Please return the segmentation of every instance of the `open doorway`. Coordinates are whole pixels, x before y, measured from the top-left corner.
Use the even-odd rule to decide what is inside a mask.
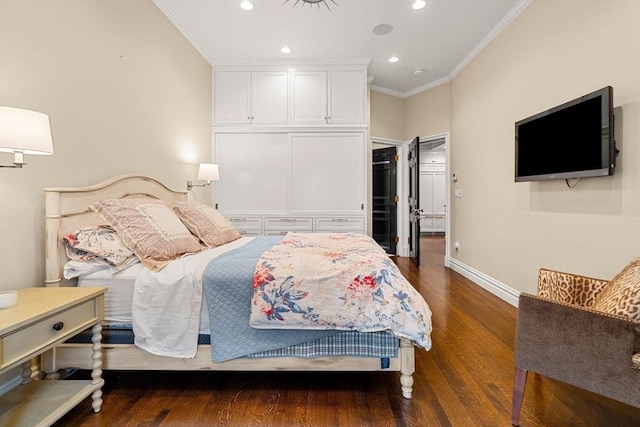
[[[397,205],[398,201],[397,188],[397,165],[398,157],[396,151],[396,147],[374,148],[372,156],[372,238],[389,254],[395,255],[397,242]]]

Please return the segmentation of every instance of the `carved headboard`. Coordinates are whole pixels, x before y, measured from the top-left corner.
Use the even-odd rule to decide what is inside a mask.
[[[68,260],[61,238],[83,226],[104,224],[103,220],[88,207],[93,203],[104,199],[125,198],[151,198],[169,201],[188,201],[188,192],[172,190],[154,178],[141,175],[129,174],[116,176],[93,186],[74,188],[45,188],[45,285],[49,287],[66,286],[75,286],[76,280],[65,280],[62,274],[64,265]]]

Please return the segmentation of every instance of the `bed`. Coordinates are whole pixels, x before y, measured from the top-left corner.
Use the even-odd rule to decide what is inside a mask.
[[[145,350],[129,342],[124,343],[102,342],[102,370],[164,370],[279,371],[399,371],[402,395],[407,399],[411,399],[413,383],[415,342],[404,336],[396,339],[395,357],[365,357],[355,354],[327,355],[308,357],[291,356],[286,353],[266,353],[266,357],[240,357],[214,362],[212,356],[217,348],[213,341],[215,324],[199,321],[197,325],[191,327],[199,338],[191,355],[169,357]],[[49,287],[78,286],[79,279],[65,279],[63,271],[69,260],[62,238],[83,227],[104,224],[104,219],[88,206],[106,199],[156,199],[168,202],[187,202],[189,193],[172,190],[154,178],[138,175],[120,175],[93,186],[76,188],[45,188],[46,272],[45,285]],[[64,368],[92,369],[90,363],[91,342],[68,342],[53,349],[44,355],[41,362],[43,372],[52,373]],[[131,277],[119,276],[120,282],[95,274],[90,274],[80,280],[82,286],[102,286],[108,281],[113,300],[130,298],[135,278],[144,268],[137,264],[131,268]],[[232,246],[227,255],[239,251],[243,245],[259,247],[259,242],[244,237],[215,249],[225,253]],[[425,327],[420,341],[422,347],[429,349],[431,328],[430,313],[425,303]],[[111,312],[111,322],[129,323],[128,314],[106,306],[106,313]],[[204,319],[204,303],[193,308],[200,320]],[[279,314],[263,308],[264,319],[272,320]],[[269,299],[263,296],[253,303],[260,304]],[[211,340],[207,342],[206,333],[211,333]],[[174,264],[170,264],[164,270],[169,271]],[[210,298],[208,293],[202,299]],[[374,335],[365,332],[360,335]]]

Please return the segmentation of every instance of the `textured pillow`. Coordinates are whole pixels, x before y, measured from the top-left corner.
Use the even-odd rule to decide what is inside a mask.
[[[189,202],[176,202],[171,204],[177,214],[189,230],[201,240],[206,246],[211,247],[219,246],[237,239],[242,236],[237,229],[216,210],[207,205]]]
[[[591,308],[598,311],[625,316],[629,318],[633,321],[640,324],[640,257],[634,260],[629,264],[608,283],[599,295]]]
[[[72,260],[85,262],[91,260],[104,260],[108,264],[116,267],[126,263],[131,256],[136,257],[133,253],[122,241],[114,229],[107,225],[100,225],[83,227],[62,238],[68,258]]]
[[[187,253],[199,252],[202,248],[197,239],[189,231],[166,203],[158,200],[148,199],[109,199],[95,203],[89,207],[99,213],[109,225],[114,228],[123,241],[138,257],[149,268],[154,271],[159,271],[173,259]]]

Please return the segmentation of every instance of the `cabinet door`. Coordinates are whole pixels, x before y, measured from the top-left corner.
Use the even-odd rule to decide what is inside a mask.
[[[364,214],[363,206],[365,198],[365,171],[364,162],[365,150],[363,133],[339,133],[333,134],[312,133],[308,134],[291,134],[292,166],[291,175],[292,179],[291,202],[292,212],[307,212],[311,211],[320,212],[352,213]]]
[[[274,71],[272,72],[252,72],[252,94],[251,123],[256,124],[282,124],[287,123],[288,111],[288,101],[287,97],[288,87],[288,76],[286,71]]]
[[[237,124],[250,123],[251,91],[251,72],[222,71],[214,72],[214,123],[221,124]]]
[[[365,122],[365,76],[364,71],[330,71],[328,75],[329,81],[328,101],[329,105],[328,119],[328,123],[335,124],[361,124]]]
[[[243,134],[217,134],[215,138],[215,161],[219,166],[221,179],[216,184],[214,195],[221,212],[237,214],[258,212],[267,213],[286,214],[289,207],[290,151],[287,134],[281,133],[262,134],[258,133],[245,133]]]
[[[297,71],[291,73],[291,111],[290,122],[296,124],[327,124],[327,72],[321,71]]]
[[[444,173],[434,173],[433,190],[433,212],[439,214],[445,215],[445,206],[446,200],[445,195],[446,181],[446,177]]]

